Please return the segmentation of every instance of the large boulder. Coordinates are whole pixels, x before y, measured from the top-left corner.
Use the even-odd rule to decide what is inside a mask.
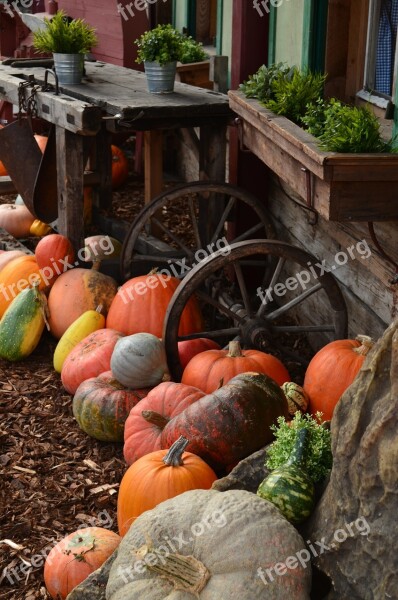
[[[337,404],[331,425],[333,454],[334,460],[330,481],[323,496],[305,530],[306,537],[310,538],[319,556],[315,560],[315,564],[331,578],[337,599],[366,600],[397,598],[398,582],[398,557],[393,547],[398,537],[398,322],[396,320],[372,349],[356,379]]]

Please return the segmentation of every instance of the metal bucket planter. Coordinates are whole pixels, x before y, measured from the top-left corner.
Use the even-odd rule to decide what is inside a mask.
[[[161,65],[156,62],[151,62],[145,61],[144,64],[147,77],[148,89],[150,93],[156,93],[160,94],[165,93],[172,93],[174,90],[174,86],[177,62],[171,62]]]
[[[84,54],[71,54],[53,53],[55,71],[58,77],[59,84],[69,85],[80,84],[82,79],[84,66]]]

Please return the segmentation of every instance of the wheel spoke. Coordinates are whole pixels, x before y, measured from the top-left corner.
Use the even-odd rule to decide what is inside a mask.
[[[152,222],[158,227],[176,243],[186,254],[188,256],[192,259],[194,258],[194,254],[191,249],[190,249],[184,244],[180,241],[178,237],[173,234],[162,222],[157,219],[158,218],[153,217]]]
[[[295,306],[299,304],[316,292],[323,288],[322,283],[318,283],[312,287],[279,308],[268,314],[267,317],[268,320],[273,320],[279,317]]]
[[[228,336],[237,336],[240,332],[240,328],[227,328],[214,331],[205,331],[194,333],[188,335],[182,336],[178,336],[178,341],[182,341],[195,339],[200,338],[212,338]]]
[[[227,219],[228,214],[229,214],[233,207],[236,201],[236,197],[231,197],[228,202],[222,214],[219,222],[217,226],[211,239],[210,244],[214,244],[218,238],[221,231]]]
[[[254,233],[262,229],[264,229],[264,223],[260,223],[252,227],[237,237],[233,239],[231,243],[235,243],[252,237]]]
[[[331,332],[335,331],[335,326],[332,324],[325,324],[324,325],[314,326],[310,325],[296,326],[272,326],[272,333],[310,333],[327,332]]]
[[[234,312],[216,300],[206,293],[199,290],[195,292],[195,293],[198,298],[204,302],[216,308],[221,312],[228,316],[235,321],[241,324],[244,324],[244,319]]]
[[[276,265],[274,272],[272,276],[268,287],[266,291],[271,290],[271,293],[274,288],[279,278],[281,272],[286,260],[284,257],[280,257]],[[266,310],[268,303],[268,299],[264,293],[261,299],[261,304],[257,312],[256,316],[259,317],[263,316],[263,315]]]
[[[237,260],[233,265],[242,298],[246,312],[249,317],[251,316],[251,305],[249,296],[247,290],[241,266]]]
[[[199,231],[198,224],[197,219],[196,221],[195,209],[193,201],[193,198],[190,196],[188,201],[192,224],[193,232],[197,249],[201,249],[202,248],[202,244]]]

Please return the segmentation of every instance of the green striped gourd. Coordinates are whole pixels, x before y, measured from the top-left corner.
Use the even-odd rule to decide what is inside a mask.
[[[305,469],[304,460],[304,454],[308,433],[308,429],[304,428],[299,430],[294,448],[288,460],[285,464],[271,472],[261,484],[258,489],[257,494],[262,498],[272,502],[289,521],[294,524],[298,524],[304,521],[312,512],[314,505],[314,486],[310,478]]]
[[[46,299],[36,286],[22,290],[14,299],[8,307],[0,321],[0,357],[9,361],[18,361],[30,355],[34,350],[38,344],[45,325],[44,310]]]

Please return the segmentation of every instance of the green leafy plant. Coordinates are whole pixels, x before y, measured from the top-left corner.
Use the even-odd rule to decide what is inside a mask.
[[[320,482],[326,478],[329,473],[332,466],[331,437],[330,431],[317,421],[322,417],[319,412],[316,419],[307,414],[304,415],[298,411],[295,415],[290,425],[286,422],[284,417],[279,417],[277,421],[278,425],[270,426],[275,436],[275,440],[271,445],[267,452],[266,467],[271,470],[277,469],[287,462],[297,441],[297,434],[302,429],[308,429],[308,438],[306,448],[304,454],[304,463],[310,477],[314,483]]]
[[[335,99],[325,102],[320,102],[316,105],[311,105],[308,109],[307,114],[302,120],[309,132],[319,139],[321,148],[327,151],[339,152],[362,153],[396,152],[395,140],[385,141],[381,138],[380,124],[376,116],[367,108],[347,105]]]
[[[183,38],[182,34],[180,33],[169,24],[165,25],[159,25],[155,28],[146,32],[137,39],[134,43],[138,46],[137,63],[141,63],[145,61],[152,62],[157,62],[161,65],[179,60],[181,55],[181,50]]]
[[[44,18],[45,28],[34,32],[34,45],[37,51],[48,53],[84,54],[97,44],[97,39],[94,28],[90,27],[84,20],[80,19],[69,20],[65,12],[61,10],[54,15],[51,19]]]
[[[257,99],[261,102],[265,103],[269,100],[274,97],[273,92],[273,82],[281,76],[286,77],[292,72],[292,68],[288,67],[283,63],[277,63],[279,64],[274,64],[269,67],[262,65],[255,74],[251,75],[248,80],[241,84],[239,88],[248,98],[253,98]]]
[[[296,123],[300,125],[302,117],[306,114],[307,106],[312,103],[316,103],[317,100],[323,96],[323,87],[325,82],[326,76],[319,73],[313,73],[309,71],[301,71],[296,67],[286,74],[282,72],[272,81],[272,96],[270,100],[266,102],[266,107],[276,113],[284,116]]]
[[[204,50],[203,45],[195,40],[190,36],[182,36],[182,39],[180,52],[179,61],[184,64],[199,62],[207,60],[208,56]]]

